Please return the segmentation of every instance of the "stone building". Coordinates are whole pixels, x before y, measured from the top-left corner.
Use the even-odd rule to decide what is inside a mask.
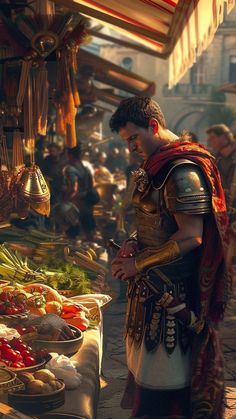
[[[129,70],[139,74],[156,83],[156,93],[154,97],[160,103],[167,118],[169,128],[176,132],[186,129],[195,132],[203,143],[205,139],[205,131],[209,124],[208,115],[208,110],[212,103],[212,91],[217,89],[224,84],[236,81],[236,52],[235,48],[236,36],[236,6],[233,11],[227,16],[216,32],[213,42],[203,54],[199,57],[197,61],[174,88],[168,90],[168,60],[164,60],[147,55],[134,50],[110,44],[100,44],[100,56]],[[225,105],[229,106],[236,111],[236,101],[233,95],[230,99],[226,98]],[[222,105],[221,99],[214,99],[214,104],[216,108]]]

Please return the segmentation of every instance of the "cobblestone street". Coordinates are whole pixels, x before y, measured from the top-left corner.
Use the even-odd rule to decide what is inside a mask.
[[[109,307],[104,312],[104,344],[103,361],[101,385],[100,399],[97,419],[128,419],[131,411],[120,409],[120,402],[125,384],[127,372],[125,353],[123,338],[123,329],[126,303],[123,301],[119,301],[119,282],[114,280],[109,284],[112,288],[114,293],[113,301]],[[224,322],[221,328],[221,332],[225,358],[225,370],[226,386],[227,404],[229,407],[225,413],[225,419],[236,419],[236,292],[234,292],[227,311]]]

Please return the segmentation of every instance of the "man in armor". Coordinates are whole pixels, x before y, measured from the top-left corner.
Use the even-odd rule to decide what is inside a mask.
[[[215,326],[222,317],[226,301],[228,288],[228,278],[224,262],[224,252],[227,245],[227,219],[223,192],[216,167],[210,154],[203,146],[184,141],[167,129],[164,116],[158,104],[149,98],[133,97],[122,101],[110,121],[111,131],[116,131],[127,144],[131,153],[135,153],[142,157],[144,163],[133,173],[136,186],[133,196],[136,218],[136,232],[122,244],[121,248],[112,263],[112,275],[119,279],[128,281],[128,301],[125,332],[127,359],[129,374],[121,407],[132,408],[132,417],[158,418],[207,418],[222,419],[224,389],[222,355]]]

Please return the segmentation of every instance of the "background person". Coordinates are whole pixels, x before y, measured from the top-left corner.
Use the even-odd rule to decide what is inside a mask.
[[[93,184],[93,179],[91,174],[87,167],[85,167],[81,161],[81,149],[80,145],[75,147],[67,150],[68,157],[69,163],[64,170],[64,174],[66,185],[66,191],[67,199],[78,207],[79,211],[79,218],[81,229],[83,232],[87,241],[93,241],[96,225],[95,220],[93,214],[93,208],[95,204],[99,201],[99,197],[94,189]],[[94,198],[92,197],[96,198],[96,203]]]
[[[208,145],[213,151],[216,157],[216,164],[220,173],[222,184],[224,191],[226,200],[227,210],[231,227],[230,230],[230,243],[228,249],[227,259],[234,275],[234,283],[236,279],[236,140],[234,135],[230,128],[223,124],[213,125],[206,131],[208,135]]]

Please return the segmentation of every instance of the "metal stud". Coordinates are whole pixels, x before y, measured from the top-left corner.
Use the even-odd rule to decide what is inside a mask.
[[[168,328],[167,331],[167,335],[171,336],[175,335],[175,329],[171,328]]]
[[[173,348],[174,347],[174,343],[168,343],[166,344],[167,348]]]
[[[175,341],[175,337],[173,336],[167,336],[165,340],[167,342],[174,342]]]
[[[174,327],[175,325],[175,321],[173,320],[171,321],[167,321],[167,327]]]

